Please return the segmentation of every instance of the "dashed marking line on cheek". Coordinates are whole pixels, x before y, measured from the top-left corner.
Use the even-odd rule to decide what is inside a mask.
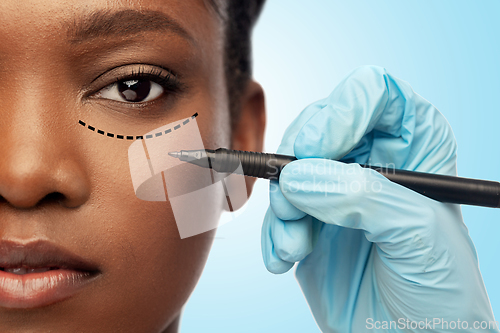
[[[104,136],[121,140],[132,140],[137,139],[135,140],[143,139],[143,136],[132,136],[128,135],[116,134],[97,129],[97,133]],[[154,134],[146,135],[146,139],[150,139],[161,136],[164,134],[168,134],[172,132],[172,128],[170,128],[162,132],[159,132]],[[96,128],[92,126],[87,124],[84,121],[80,120],[77,122],[82,126],[94,132],[96,131]],[[182,122],[182,125],[187,125],[191,119],[197,118],[198,114],[199,113],[195,113],[194,115],[187,119]],[[174,126],[173,130],[178,130],[181,126],[181,124],[177,124],[179,125]]]

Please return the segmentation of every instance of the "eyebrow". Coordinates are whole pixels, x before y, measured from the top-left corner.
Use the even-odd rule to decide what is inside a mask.
[[[72,43],[78,43],[98,38],[111,37],[124,37],[148,31],[174,33],[190,41],[194,40],[181,25],[169,16],[159,11],[125,9],[117,11],[103,10],[94,11],[80,18],[76,19],[67,25],[68,36]]]

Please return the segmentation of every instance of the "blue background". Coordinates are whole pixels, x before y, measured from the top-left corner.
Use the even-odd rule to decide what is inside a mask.
[[[263,86],[267,95],[268,122],[265,151],[272,152],[276,150],[286,128],[305,106],[328,95],[340,80],[354,68],[364,65],[378,65],[387,68],[390,73],[410,83],[415,91],[435,105],[450,122],[458,142],[458,173],[464,177],[500,180],[500,108],[498,104],[500,95],[500,1],[415,0],[407,1],[385,0],[314,1],[268,0],[254,33],[254,76]],[[181,329],[182,333],[197,332],[318,332],[317,327],[292,272],[282,275],[267,273],[261,258],[260,235],[262,221],[269,202],[267,181],[258,180],[248,205],[236,220],[220,227],[205,272],[185,309]],[[499,257],[500,253],[500,210],[462,206],[463,215],[477,249],[481,270],[494,312],[500,317]]]

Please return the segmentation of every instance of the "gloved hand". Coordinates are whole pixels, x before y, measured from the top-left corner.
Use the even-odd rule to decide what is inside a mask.
[[[290,163],[283,170],[278,183],[272,181],[270,189],[270,206],[265,217],[262,233],[262,248],[265,265],[272,273],[285,273],[297,263],[296,276],[317,323],[323,332],[434,332],[453,331],[459,324],[460,332],[498,332],[497,327],[490,325],[490,329],[483,329],[494,317],[479,269],[476,252],[463,221],[459,205],[440,203],[392,182],[373,170],[360,167],[361,163],[439,174],[456,175],[456,142],[449,124],[436,108],[414,92],[407,83],[392,76],[380,67],[364,67],[354,71],[325,99],[308,106],[288,128],[278,150],[280,154],[295,155],[299,160]]]

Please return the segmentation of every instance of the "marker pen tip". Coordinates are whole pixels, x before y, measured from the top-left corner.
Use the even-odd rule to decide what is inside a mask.
[[[168,152],[168,156],[169,155],[175,158],[180,158],[181,154],[180,152],[175,151],[173,152]]]

